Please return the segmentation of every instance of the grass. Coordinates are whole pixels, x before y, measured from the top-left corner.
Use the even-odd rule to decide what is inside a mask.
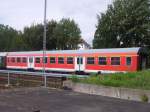
[[[78,79],[77,77],[73,77],[72,80],[75,82],[86,83],[91,84],[102,85],[106,86],[119,87],[131,88],[140,89],[145,89],[150,90],[150,70],[146,70],[144,71],[137,72],[127,73],[118,73],[107,75],[91,75],[90,77],[83,79]]]

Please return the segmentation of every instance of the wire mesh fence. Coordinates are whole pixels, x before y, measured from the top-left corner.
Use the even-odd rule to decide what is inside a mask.
[[[9,71],[5,70],[7,71],[0,71],[0,86],[1,88],[6,87],[4,88],[15,87],[35,87],[44,86],[44,80],[45,76],[47,80],[46,79],[46,84],[48,87],[61,88],[62,88],[63,82],[66,78],[63,76],[55,75],[57,76],[52,76],[52,74],[48,75],[49,74],[43,75],[39,73],[33,72],[35,73],[30,72],[26,72],[20,71],[21,72],[15,71],[17,72],[13,71]]]

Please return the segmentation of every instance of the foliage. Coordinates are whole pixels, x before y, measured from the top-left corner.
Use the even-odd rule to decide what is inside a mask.
[[[148,96],[145,94],[141,96],[141,101],[144,102],[148,102],[149,100]]]
[[[53,20],[51,21],[49,21],[47,25],[47,42],[46,46],[48,50],[52,50],[57,48],[56,43],[57,40],[55,36],[54,31],[57,25],[57,22]]]
[[[43,43],[42,45],[43,41],[43,25],[42,24],[38,24],[36,25],[32,25],[29,27],[25,27],[24,29],[23,36],[22,34],[24,42],[26,46],[26,49],[29,50],[41,50],[42,48]]]
[[[23,47],[22,40],[21,42],[22,37],[20,36],[21,34],[22,33],[16,30],[11,27],[0,24],[0,51],[4,51],[2,52],[6,51],[10,51],[21,50]]]
[[[114,0],[113,4],[109,5],[107,10],[106,13],[101,13],[103,14],[98,15],[98,25],[96,26],[96,30],[93,42],[93,47],[96,48],[100,48],[119,47],[130,47],[141,46],[150,45],[150,20],[149,21],[150,15],[150,8],[149,0]]]
[[[70,76],[72,77],[68,77],[74,82],[78,82],[79,80],[79,78],[75,75]]]
[[[47,41],[46,46],[47,44],[47,49],[57,49],[61,50],[68,49],[76,49],[79,43],[80,37],[80,29],[79,29],[77,24],[73,21],[75,20],[66,19],[62,19],[61,21],[57,23],[57,22],[53,20],[48,22],[47,27]],[[33,25],[29,27],[24,28],[24,32],[23,36],[26,43],[28,49],[31,50],[40,50],[42,49],[43,37],[43,25],[41,24],[36,24],[38,25]]]
[[[43,46],[43,34],[44,28],[43,24],[38,24],[36,25],[32,25],[29,27],[25,27],[24,29],[23,38],[26,45],[27,50],[42,50]],[[54,38],[54,34],[53,32],[56,26],[57,22],[56,22],[52,20],[53,21],[49,21],[47,24],[47,41],[46,46],[47,44],[47,49],[56,49],[56,39]]]
[[[42,50],[43,48],[43,34],[44,28],[43,24],[34,24],[30,26],[24,28],[23,32],[18,31],[8,26],[2,25],[0,25],[0,51],[17,51],[38,50]],[[47,22],[47,39],[46,46],[48,50],[65,49],[76,49],[78,45],[80,42],[80,30],[78,26],[75,22],[74,20],[67,19],[63,19],[59,22],[57,22],[53,20]]]
[[[123,73],[119,73],[106,75],[92,76],[88,78],[79,80],[78,82],[93,84],[108,86],[119,87],[135,88],[139,89],[137,88],[142,89],[150,89],[150,71],[148,70],[146,71],[139,72]]]
[[[77,49],[78,47],[79,42],[80,44],[80,36],[81,38],[80,34],[81,32],[77,24],[76,24],[74,20],[66,19],[62,19],[56,26],[56,27],[54,31],[54,38],[55,36],[57,40],[56,43],[57,49],[61,50],[64,49],[62,50],[71,49]]]

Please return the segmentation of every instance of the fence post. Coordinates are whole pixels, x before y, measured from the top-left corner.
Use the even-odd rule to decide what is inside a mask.
[[[44,86],[47,87],[47,75],[45,73],[44,78]]]
[[[8,71],[8,86],[10,86],[10,73]]]

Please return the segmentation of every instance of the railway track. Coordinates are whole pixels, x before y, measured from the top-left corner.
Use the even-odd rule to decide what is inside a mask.
[[[37,87],[42,86],[44,86],[44,78],[46,75],[46,82],[48,87],[61,88],[62,88],[63,84],[63,80],[64,82],[68,77],[72,77],[74,75],[70,74],[65,74],[51,73],[47,73],[43,74],[42,72],[33,72],[21,71],[5,70],[0,70],[0,85],[8,86],[9,84],[9,86],[22,87],[30,87],[37,86],[35,87],[39,86]],[[79,78],[84,78],[89,76],[82,75],[78,75]]]

